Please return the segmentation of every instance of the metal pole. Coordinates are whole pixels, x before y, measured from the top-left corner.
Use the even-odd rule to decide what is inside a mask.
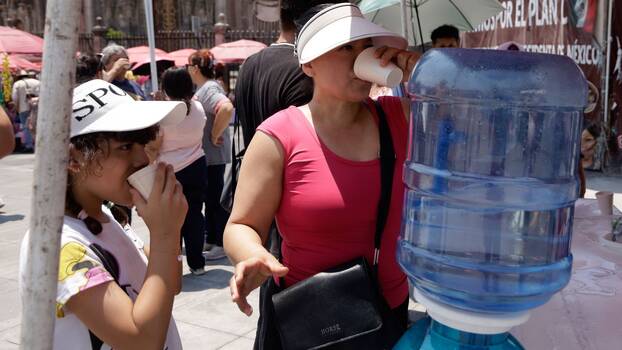
[[[82,2],[78,0],[47,0],[43,60],[38,121],[38,128],[46,132],[37,132],[36,139],[37,150],[35,160],[28,247],[22,290],[22,315],[20,348],[27,350],[41,350],[52,349],[55,315],[55,307],[60,245],[60,231],[62,227],[67,179],[68,138],[72,106],[72,91],[75,78],[75,55],[78,44],[78,31]]]
[[[94,18],[93,5],[92,0],[84,0],[84,4],[85,28],[85,32],[88,32],[87,33],[91,32],[94,26],[93,21],[94,23]]]
[[[422,52],[425,52],[425,45],[422,32],[420,19],[418,10],[418,6],[416,0],[413,0],[413,5],[416,13],[416,17],[418,28],[419,34],[421,41],[421,48]],[[414,33],[413,36],[414,38]]]
[[[408,29],[407,8],[407,0],[400,0],[401,10],[402,33],[404,37],[408,39]]]
[[[609,5],[608,12],[606,44],[607,44],[606,57],[605,80],[605,93],[603,97],[603,107],[605,130],[609,129],[609,94],[610,82],[611,46],[613,41],[611,36],[613,15],[613,6],[614,0],[609,0]]]
[[[157,67],[155,57],[155,37],[153,15],[153,5],[152,0],[144,0],[145,14],[146,20],[150,59],[151,85],[151,92],[156,92],[159,90],[158,85]]]

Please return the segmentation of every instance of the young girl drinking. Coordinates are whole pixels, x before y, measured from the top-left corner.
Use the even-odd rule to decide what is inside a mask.
[[[158,124],[175,123],[184,117],[186,108],[182,102],[137,102],[122,90],[102,80],[92,80],[75,88],[71,123],[65,215],[62,230],[54,338],[54,349],[181,349],[181,343],[175,323],[171,316],[174,295],[181,289],[181,270],[179,242],[180,231],[187,209],[187,203],[171,166],[163,163],[158,164],[152,191],[147,199],[143,197],[125,181],[134,172],[149,164],[143,146],[155,137],[158,131]],[[145,246],[129,226],[122,227],[103,204],[105,200],[128,206],[134,205],[150,230],[150,247]],[[29,263],[25,259],[29,232],[22,244],[22,267]]]

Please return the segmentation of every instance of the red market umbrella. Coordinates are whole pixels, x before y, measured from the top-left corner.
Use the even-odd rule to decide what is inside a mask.
[[[126,50],[128,54],[128,58],[131,64],[135,64],[141,62],[150,62],[150,54],[148,46],[136,46],[138,47],[133,47]],[[159,58],[162,59],[170,59],[172,60],[170,56],[163,50],[156,48],[154,49],[157,62]]]
[[[213,47],[210,51],[214,56],[215,60],[222,63],[241,63],[249,56],[262,50],[266,45],[260,42],[249,40],[239,40],[232,42],[223,44]]]
[[[138,75],[151,75],[150,66],[150,59],[145,61],[141,61],[132,66],[131,70],[132,70],[133,74]],[[167,69],[175,65],[175,61],[172,59],[156,58],[156,68],[159,75]]]
[[[173,57],[175,62],[175,66],[179,67],[183,66],[188,63],[188,57],[192,54],[197,51],[196,49],[186,48],[187,49],[183,49],[175,51],[170,52],[169,55]]]
[[[20,30],[4,26],[0,26],[0,52],[5,52],[10,54],[15,53],[42,54],[44,41],[43,38],[37,36]]]
[[[13,71],[24,69],[22,70],[30,70],[39,72],[41,69],[40,64],[33,63],[21,57],[14,55],[8,55],[9,63],[9,69]],[[4,69],[3,68],[4,60],[4,55],[0,53],[0,70]]]
[[[138,46],[138,47],[127,48],[128,58],[133,67],[131,69],[135,75],[150,75],[150,54],[148,46]],[[173,66],[175,62],[174,58],[163,50],[155,48],[155,59],[158,72],[161,72],[166,69]]]

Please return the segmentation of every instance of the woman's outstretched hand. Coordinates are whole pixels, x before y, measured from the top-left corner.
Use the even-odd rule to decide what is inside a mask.
[[[403,78],[403,82],[405,82],[409,79],[413,69],[420,58],[421,54],[417,52],[408,51],[400,49],[383,46],[377,49],[375,53],[375,57],[381,59],[381,66],[386,66],[390,62],[395,63],[404,73]]]
[[[255,257],[239,262],[235,267],[235,272],[230,281],[230,289],[232,300],[245,315],[250,316],[253,310],[246,297],[255,289],[260,286],[270,277],[279,278],[285,276],[288,272],[288,268],[284,266],[273,256],[269,254],[266,254],[261,257]]]

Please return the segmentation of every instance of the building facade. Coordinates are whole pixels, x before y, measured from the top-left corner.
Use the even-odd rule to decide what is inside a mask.
[[[257,19],[257,13],[278,6],[278,1],[262,0],[153,0],[155,31],[189,30],[194,31],[211,31],[218,20],[218,15],[224,12],[227,23],[231,29],[262,30],[278,30],[278,22],[268,22]],[[83,0],[83,13],[81,27],[81,32],[90,32],[95,24],[95,17],[101,17],[103,26],[127,35],[138,35],[145,34],[144,0]],[[46,0],[0,0],[0,25],[16,27],[23,30],[35,33],[42,33],[44,28]]]

